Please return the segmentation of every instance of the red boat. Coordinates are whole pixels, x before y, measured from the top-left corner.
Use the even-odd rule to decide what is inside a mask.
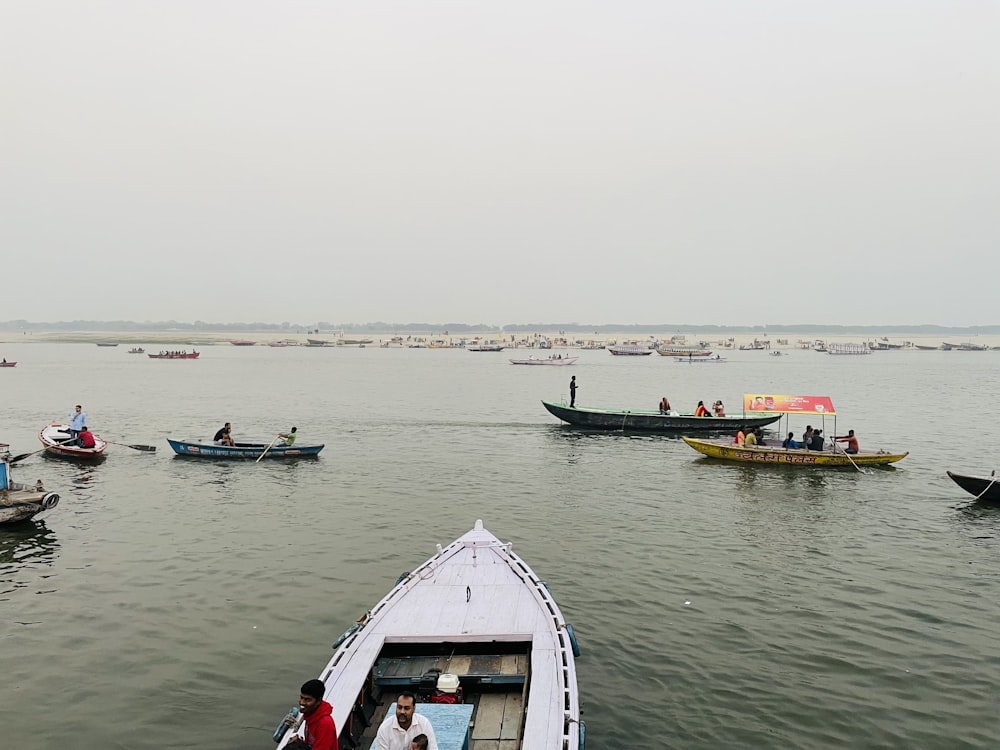
[[[235,346],[252,346],[256,345],[256,341],[248,340],[230,340],[230,343]]]
[[[17,363],[16,361],[11,362],[3,361],[4,362],[0,362],[0,367],[15,367]]]
[[[147,357],[154,359],[196,359],[200,356],[200,352],[194,351],[189,353],[185,351],[162,351],[158,354],[147,353]]]
[[[39,434],[39,439],[45,447],[47,453],[64,458],[82,461],[97,461],[103,459],[103,454],[109,444],[95,434],[95,445],[92,449],[66,444],[70,439],[69,425],[54,421],[42,428]]]

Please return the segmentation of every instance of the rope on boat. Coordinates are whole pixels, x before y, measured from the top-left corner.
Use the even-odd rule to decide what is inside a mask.
[[[994,469],[991,473],[992,479],[983,491],[978,495],[975,498],[976,501],[980,500],[992,486],[996,483],[997,479],[996,474]]]

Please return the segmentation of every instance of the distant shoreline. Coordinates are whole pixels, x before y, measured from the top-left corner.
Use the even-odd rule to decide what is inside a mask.
[[[361,345],[372,348],[406,348],[418,345],[435,345],[439,348],[460,348],[467,344],[496,343],[508,348],[545,348],[562,349],[593,348],[616,344],[669,345],[671,339],[691,345],[705,344],[705,348],[732,353],[757,341],[771,350],[793,350],[806,348],[814,341],[821,340],[827,343],[853,343],[884,342],[894,345],[912,344],[937,347],[943,343],[960,344],[970,343],[990,347],[1000,346],[1000,333],[968,335],[953,331],[905,334],[873,329],[864,333],[819,330],[807,333],[773,333],[713,334],[701,332],[679,334],[673,330],[663,330],[656,333],[638,333],[632,330],[610,332],[566,331],[559,333],[534,333],[485,331],[442,334],[386,332],[308,333],[272,332],[114,331],[64,331],[26,332],[0,331],[0,345],[23,344],[114,344],[125,347],[143,347],[165,345],[176,347],[232,346],[234,341],[251,342],[257,346],[285,343],[290,346],[306,346],[309,339],[322,341],[332,347],[357,347]]]

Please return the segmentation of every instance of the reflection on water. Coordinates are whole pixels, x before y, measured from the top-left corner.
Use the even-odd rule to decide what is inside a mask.
[[[34,520],[4,526],[0,526],[0,597],[5,597],[14,589],[26,587],[46,577],[43,570],[53,564],[58,556],[59,545],[55,532],[47,527],[44,520]],[[50,512],[56,512],[58,508]]]

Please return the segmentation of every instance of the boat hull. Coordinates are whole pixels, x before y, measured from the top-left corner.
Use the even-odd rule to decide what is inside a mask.
[[[0,363],[0,367],[15,367],[17,364],[16,360],[11,362],[6,362]]]
[[[69,460],[84,462],[96,462],[104,459],[104,453],[108,445],[106,441],[95,435],[95,448],[87,448],[67,445],[64,441],[70,440],[70,429],[68,425],[56,422],[52,422],[44,427],[39,434],[39,440],[45,446],[46,454]]]
[[[333,657],[319,673],[337,727],[341,730],[340,747],[370,748],[382,715],[392,716],[391,704],[402,689],[422,694],[415,712],[431,716],[436,713],[461,716],[459,730],[444,747],[463,747],[470,723],[477,728],[477,746],[515,750],[578,750],[581,746],[581,725],[575,659],[579,653],[574,634],[545,584],[515,552],[476,521],[475,527],[412,571],[401,575],[393,589],[336,640]],[[456,678],[465,696],[455,705],[443,705],[422,695],[433,688],[437,671]],[[435,733],[441,745],[443,731],[434,718]],[[290,738],[278,732],[279,749]],[[501,725],[511,730],[501,742]],[[432,687],[426,689],[424,679],[430,673]],[[486,716],[504,717],[490,723]],[[364,714],[365,721],[350,720]]]
[[[258,460],[263,453],[264,459],[273,459],[311,457],[317,456],[326,444],[299,445],[287,446],[275,445],[268,449],[267,443],[238,443],[234,446],[229,446],[191,441],[167,439],[170,446],[178,456],[215,460],[244,459]]]
[[[554,416],[571,425],[591,429],[667,433],[710,432],[735,431],[741,426],[765,426],[781,419],[781,414],[771,414],[749,417],[696,417],[690,414],[673,416],[661,414],[657,411],[610,409],[598,409],[575,407],[542,401],[543,406]]]
[[[947,475],[964,490],[974,496],[977,500],[994,503],[1000,503],[1000,477],[994,476],[979,476],[959,474],[948,470]]]
[[[33,487],[11,482],[10,489],[0,491],[0,524],[6,524],[26,521],[45,511],[55,508],[59,500],[59,494],[52,492],[39,491]]]
[[[196,359],[200,356],[200,352],[193,352],[189,353],[183,352],[184,353],[147,354],[148,357],[152,359]]]
[[[554,366],[559,366],[572,365],[577,361],[578,357],[565,357],[558,359],[539,358],[519,359],[509,359],[510,363],[514,365],[531,365]]]
[[[853,468],[857,466],[876,466],[894,463],[906,457],[909,452],[895,453],[861,453],[848,455],[841,452],[825,451],[810,451],[802,449],[787,449],[765,446],[749,447],[684,437],[684,441],[695,450],[711,458],[745,463],[782,465],[804,467],[812,466]]]

